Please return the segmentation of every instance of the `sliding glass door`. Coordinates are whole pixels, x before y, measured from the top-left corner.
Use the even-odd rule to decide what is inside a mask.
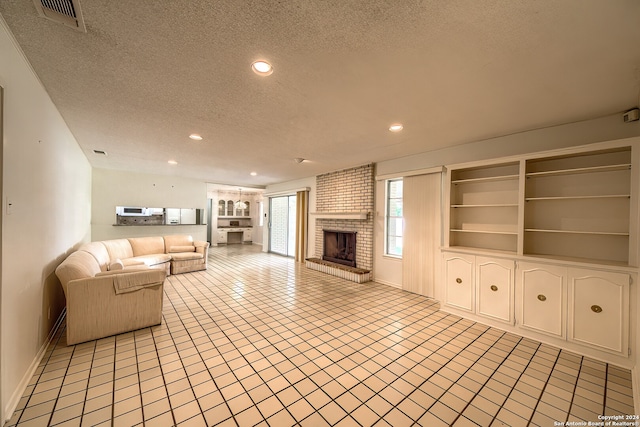
[[[276,197],[270,198],[270,218],[269,247],[271,252],[277,253],[282,255],[291,256],[295,256],[296,204],[296,195]]]

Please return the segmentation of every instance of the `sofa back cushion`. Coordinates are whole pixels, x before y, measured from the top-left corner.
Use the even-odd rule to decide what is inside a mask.
[[[165,245],[164,240],[160,235],[155,237],[149,237],[129,238],[128,240],[130,244],[133,251],[133,256],[137,257],[140,256],[156,254],[161,254],[165,253]]]
[[[106,248],[102,242],[90,242],[80,247],[78,251],[84,251],[89,253],[95,258],[98,263],[100,267],[101,271],[107,271],[111,260],[108,252]]]
[[[182,247],[182,249],[186,246],[193,246],[193,237],[190,235],[170,235],[164,237],[165,249],[165,253],[169,253],[176,252],[175,247]],[[180,252],[184,251],[183,249]]]
[[[81,251],[76,251],[67,257],[56,269],[56,275],[60,280],[66,294],[66,288],[69,281],[77,279],[90,278],[101,272],[100,266],[94,257],[89,252]]]
[[[133,257],[133,251],[130,243],[128,239],[117,239],[113,240],[107,240],[102,242],[106,248],[109,254],[110,260],[120,259],[122,260]]]

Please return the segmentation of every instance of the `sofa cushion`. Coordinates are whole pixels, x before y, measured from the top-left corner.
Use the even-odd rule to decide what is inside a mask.
[[[124,260],[130,258],[134,256],[131,245],[128,239],[117,239],[113,240],[107,240],[102,242],[106,248],[109,254],[110,259],[120,259]]]
[[[173,258],[168,254],[159,253],[155,254],[139,256],[123,260],[125,267],[140,264],[141,262],[148,266],[151,266],[168,262]]]
[[[191,245],[187,246],[173,246],[169,247],[168,252],[169,253],[189,252],[195,252],[196,248],[195,246]]]
[[[79,248],[80,251],[84,251],[90,253],[96,260],[100,266],[102,271],[108,271],[110,262],[111,259],[107,250],[103,243],[98,241],[99,242],[91,242],[84,245]]]
[[[166,251],[168,254],[171,248],[177,246],[193,246],[193,237],[190,235],[170,235],[168,236],[164,236],[164,240]]]
[[[171,256],[172,260],[176,261],[197,260],[201,260],[204,258],[202,253],[192,252],[182,252],[178,253],[172,253]]]
[[[153,254],[161,254],[165,253],[165,244],[164,239],[160,236],[153,237],[149,237],[129,238],[128,240],[131,246],[133,252],[133,256],[135,257]]]
[[[115,259],[117,260],[113,260],[109,265],[109,266],[108,270],[111,271],[123,270],[124,268],[124,263],[119,259]]]
[[[73,280],[93,277],[97,274],[101,272],[100,266],[94,257],[90,253],[83,251],[77,251],[68,256],[65,261],[57,267],[55,272],[61,283],[65,292],[66,292],[66,287],[69,281]]]

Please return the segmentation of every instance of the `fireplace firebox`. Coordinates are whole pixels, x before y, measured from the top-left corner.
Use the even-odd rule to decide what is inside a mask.
[[[324,237],[323,254],[322,259],[328,261],[334,262],[353,267],[356,267],[356,236],[357,232],[328,230],[323,230]]]

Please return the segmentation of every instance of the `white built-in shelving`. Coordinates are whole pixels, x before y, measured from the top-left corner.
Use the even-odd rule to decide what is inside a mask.
[[[630,313],[637,313],[637,303],[630,297],[631,287],[638,279],[640,208],[638,201],[640,182],[638,145],[640,137],[567,149],[448,166],[446,201],[448,212],[443,253],[443,284],[440,290],[444,310],[620,365],[631,366],[635,363],[629,356]]]
[[[452,166],[449,170],[449,229],[447,246],[500,252],[517,255],[574,260],[616,265],[629,265],[631,225],[631,172],[632,158],[630,145],[589,151],[577,150],[568,154],[545,156],[536,155],[506,162],[477,162],[471,165]]]
[[[452,245],[456,246],[475,247],[501,251],[515,252],[517,248],[518,197],[519,162],[510,162],[455,170],[451,171],[450,202],[450,219],[449,238]]]
[[[629,264],[631,177],[631,147],[619,147],[610,149],[531,159],[526,161],[525,175],[524,243],[523,254],[532,255],[555,256],[559,258],[583,259],[592,262]]]

